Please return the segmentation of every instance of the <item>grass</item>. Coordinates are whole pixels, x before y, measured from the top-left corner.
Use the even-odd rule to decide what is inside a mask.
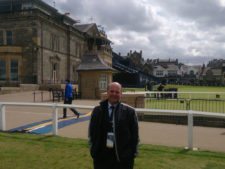
[[[4,133],[0,133],[0,169],[31,169],[29,168],[36,169],[72,169],[76,168],[83,169],[91,169],[91,159],[88,153],[87,141],[70,139],[59,137],[24,134],[20,134],[12,133],[14,134]]]
[[[145,107],[147,108],[156,109],[160,109],[179,110],[188,110],[188,104],[190,104],[190,110],[203,111],[212,112],[225,113],[225,101],[223,100],[211,101],[213,100],[199,100],[191,99],[190,102],[187,98],[187,100],[167,99],[158,99],[150,98],[145,100]]]
[[[197,86],[181,85],[166,85],[166,88],[178,88],[178,91],[185,92],[189,92],[187,91],[192,92],[225,92],[225,87],[221,87],[209,86]]]
[[[165,86],[165,89],[170,88],[178,88],[178,91],[183,92],[225,92],[225,87],[221,87],[209,86],[197,86],[181,85],[173,85],[169,84]],[[145,89],[143,88],[123,88],[123,91],[145,91]],[[156,84],[153,88],[153,90],[157,90],[157,86]]]
[[[225,113],[225,87],[221,87],[201,86],[195,86],[175,85],[166,85],[165,88],[177,88],[179,93],[180,92],[216,92],[214,93],[209,93],[211,94],[204,93],[198,94],[200,93],[194,93],[190,94],[184,93],[178,94],[178,98],[183,99],[188,99],[187,101],[181,102],[183,101],[177,100],[156,99],[146,99],[145,102],[145,106],[146,108],[159,109],[166,109],[183,110],[187,110],[189,106],[186,104],[190,98],[190,108],[191,110],[204,111],[212,112]],[[125,88],[124,91],[144,91],[144,88]],[[152,88],[157,89],[157,85]],[[152,94],[151,97],[155,97]]]
[[[166,88],[177,88],[178,90],[178,92],[216,92],[216,94],[185,94],[179,94],[178,98],[195,98],[212,99],[216,99],[216,95],[218,95],[219,94],[221,99],[225,99],[225,93],[221,93],[224,92],[225,92],[225,87],[221,87],[207,86],[195,86],[179,85],[166,85]]]
[[[14,133],[0,133],[0,169],[53,169],[92,169],[92,160],[90,157],[87,142],[87,140],[74,139],[52,136],[35,135]],[[161,146],[147,145],[140,145],[139,150],[139,155],[136,159],[134,169],[204,169],[225,169],[225,153],[212,152],[200,151],[196,152],[183,150],[182,148],[173,148]]]

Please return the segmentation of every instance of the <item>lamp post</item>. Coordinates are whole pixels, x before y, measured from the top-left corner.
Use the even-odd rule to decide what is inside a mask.
[[[32,47],[32,54],[31,59],[32,65],[31,72],[32,70],[31,77],[32,77],[31,80],[32,84],[35,84],[36,82],[35,76],[36,72],[35,74],[35,69],[33,68],[37,67],[34,65],[38,63],[36,63],[37,61],[36,57],[37,58],[38,47],[37,46],[33,44]]]

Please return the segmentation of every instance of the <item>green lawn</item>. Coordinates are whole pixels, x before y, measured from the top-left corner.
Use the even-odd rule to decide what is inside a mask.
[[[190,110],[202,111],[211,112],[225,113],[225,100],[217,100],[213,101],[213,100],[202,99],[198,100],[194,99],[189,100],[189,99],[184,100],[180,99],[181,100],[173,99],[160,99],[150,98],[146,98],[145,101],[145,106],[146,108],[155,109],[160,109],[179,110],[189,110],[189,107],[190,107]],[[187,105],[191,105],[189,106]]]
[[[225,99],[225,91],[225,87],[219,87],[203,86],[193,86],[177,85],[166,85],[165,89],[166,88],[177,88],[178,90],[178,92],[216,92],[216,94],[179,94],[178,98],[195,98],[212,99],[216,99],[216,95],[220,94],[219,95],[219,96],[221,99]],[[224,93],[222,93],[223,91]]]
[[[209,93],[211,94],[203,93],[194,93],[190,94],[184,93],[178,94],[178,98],[183,99],[187,99],[187,101],[176,100],[156,99],[145,99],[145,106],[146,108],[159,109],[164,109],[183,110],[187,110],[189,106],[187,104],[188,101],[190,104],[190,109],[192,110],[203,111],[214,112],[225,113],[225,87],[220,87],[200,86],[194,86],[174,85],[167,85],[166,84],[165,89],[172,88],[177,88],[179,93],[180,92],[216,92],[214,93]],[[124,91],[144,91],[144,88],[124,88]],[[151,94],[151,97],[155,97],[154,94]],[[157,89],[157,85],[152,88]]]
[[[207,86],[196,86],[180,85],[166,85],[166,88],[174,88],[172,87],[178,88],[178,91],[185,92],[189,92],[187,91],[194,92],[225,92],[225,87],[221,87]]]
[[[92,169],[92,161],[90,157],[87,142],[87,140],[74,139],[61,137],[37,135],[13,133],[0,133],[0,169]],[[190,151],[186,151],[181,148],[173,148],[161,146],[147,145],[140,145],[138,158],[136,158],[134,169],[225,169],[225,153],[208,152],[200,151],[196,152]]]

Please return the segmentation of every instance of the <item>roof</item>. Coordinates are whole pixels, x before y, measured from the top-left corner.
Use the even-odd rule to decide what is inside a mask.
[[[0,0],[0,13],[6,13],[17,12],[21,12],[29,10],[34,10],[36,9],[50,16],[55,19],[59,17],[60,18],[62,19],[65,24],[73,25],[74,24],[79,22],[70,17],[65,14],[60,13],[55,7],[53,7],[47,3],[43,0],[10,0],[12,1],[6,0]]]
[[[179,68],[177,65],[173,64],[168,64],[167,67],[168,70],[178,70]]]
[[[208,74],[208,73],[212,73],[212,75],[217,76],[221,76],[222,74],[222,69],[213,69],[209,67],[207,67],[203,70],[202,75],[204,76]]]
[[[222,74],[222,70],[220,69],[211,69],[213,74],[213,75],[217,76],[221,76]]]
[[[91,27],[92,29],[92,27],[97,24],[94,23],[90,23],[92,24],[84,24],[74,25],[75,28],[82,32],[87,33]]]
[[[128,73],[138,73],[138,70],[131,68],[118,62],[115,62],[113,65],[113,67],[117,70],[122,71]]]
[[[94,54],[87,54],[83,56],[81,64],[79,65],[77,71],[84,71],[99,70],[116,71],[116,70],[106,64],[99,56],[100,55]]]
[[[95,36],[93,37],[97,38],[96,37],[99,39],[106,41],[111,42],[107,37],[107,35],[98,29],[97,25],[95,24],[97,23],[92,23],[88,24],[77,24],[73,26],[73,27],[79,31],[88,35],[91,37]]]
[[[166,68],[161,65],[155,65],[154,68],[154,70],[165,70]]]
[[[167,70],[178,70],[179,68],[177,65],[173,64],[168,64],[166,65],[160,64],[156,65],[153,67],[158,70],[164,70],[162,69]]]

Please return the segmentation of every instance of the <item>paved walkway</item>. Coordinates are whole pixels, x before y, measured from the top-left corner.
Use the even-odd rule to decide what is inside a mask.
[[[187,126],[181,125],[166,124],[146,122],[139,122],[140,136],[141,143],[146,144],[164,145],[169,146],[183,147],[187,146]],[[11,106],[6,108],[6,126],[7,130],[8,130],[23,126],[26,124],[38,123],[52,118],[51,109],[47,108],[42,108],[38,107],[34,108],[28,107],[19,107]],[[218,151],[225,152],[225,129],[218,128],[200,127],[194,127],[194,147],[204,150]],[[59,129],[59,135],[62,136],[74,138],[80,138],[87,139],[88,127],[88,118],[83,116],[90,112],[90,110],[79,110],[83,115],[78,121],[69,109],[68,114],[70,117],[66,120],[68,124],[69,119],[71,123]],[[12,101],[19,102],[33,102],[33,96],[32,92],[20,92],[22,93],[0,95],[0,102]],[[99,100],[74,100],[73,103],[79,105],[98,105]],[[48,91],[43,96],[44,102],[51,102]],[[41,95],[36,95],[36,101],[41,101]],[[59,116],[62,117],[62,110],[59,110]]]

